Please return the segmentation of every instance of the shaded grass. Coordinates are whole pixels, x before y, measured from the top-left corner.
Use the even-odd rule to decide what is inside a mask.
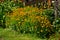
[[[0,40],[46,40],[48,39],[43,39],[36,37],[35,33],[34,35],[32,34],[22,34],[10,29],[6,29],[8,28],[4,29],[0,28]],[[60,36],[60,34],[57,33],[56,35],[52,35],[48,40],[59,40]]]
[[[56,34],[52,35],[51,36],[49,39],[50,40],[60,40],[60,33],[57,32]]]

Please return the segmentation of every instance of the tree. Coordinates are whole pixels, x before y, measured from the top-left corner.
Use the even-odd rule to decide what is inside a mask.
[[[60,13],[59,4],[60,6],[60,0],[55,0],[55,4],[54,2],[55,6],[54,4],[55,15],[55,19],[56,19],[60,16],[58,16]]]
[[[48,7],[49,9],[51,5],[51,1],[53,0],[47,0],[48,2]]]

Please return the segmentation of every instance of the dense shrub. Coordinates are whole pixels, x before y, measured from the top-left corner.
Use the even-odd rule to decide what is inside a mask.
[[[60,18],[58,18],[53,22],[54,30],[55,31],[58,32],[56,31],[60,32]]]
[[[6,1],[0,2],[0,26],[4,27],[5,29],[5,14],[9,12],[12,12],[12,10],[18,7],[23,7],[22,3],[21,2],[17,3],[19,2],[15,3],[14,1],[10,1],[4,0]]]
[[[18,8],[11,13],[7,13],[6,16],[6,26],[9,28],[13,29],[22,33],[35,33],[39,36],[42,37],[46,37],[51,34],[54,33],[53,28],[54,28],[51,24],[49,20],[46,15],[42,15],[43,10],[41,8],[39,11],[39,9],[35,7],[36,8],[32,7],[31,7],[27,6],[29,7],[19,8]]]
[[[45,16],[46,14],[48,18],[52,25],[55,18],[54,11],[53,9],[47,9],[45,10],[44,11],[43,15],[45,12]]]

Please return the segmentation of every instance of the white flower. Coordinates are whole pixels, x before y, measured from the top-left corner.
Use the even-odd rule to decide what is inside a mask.
[[[55,1],[52,1],[53,4]]]

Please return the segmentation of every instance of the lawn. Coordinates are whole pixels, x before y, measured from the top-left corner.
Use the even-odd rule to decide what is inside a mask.
[[[5,29],[0,28],[0,40],[60,40],[59,37],[60,39],[60,34],[56,33],[53,37],[53,35],[48,39],[42,39],[35,36],[37,35],[27,34],[22,34],[15,31],[7,28]]]

